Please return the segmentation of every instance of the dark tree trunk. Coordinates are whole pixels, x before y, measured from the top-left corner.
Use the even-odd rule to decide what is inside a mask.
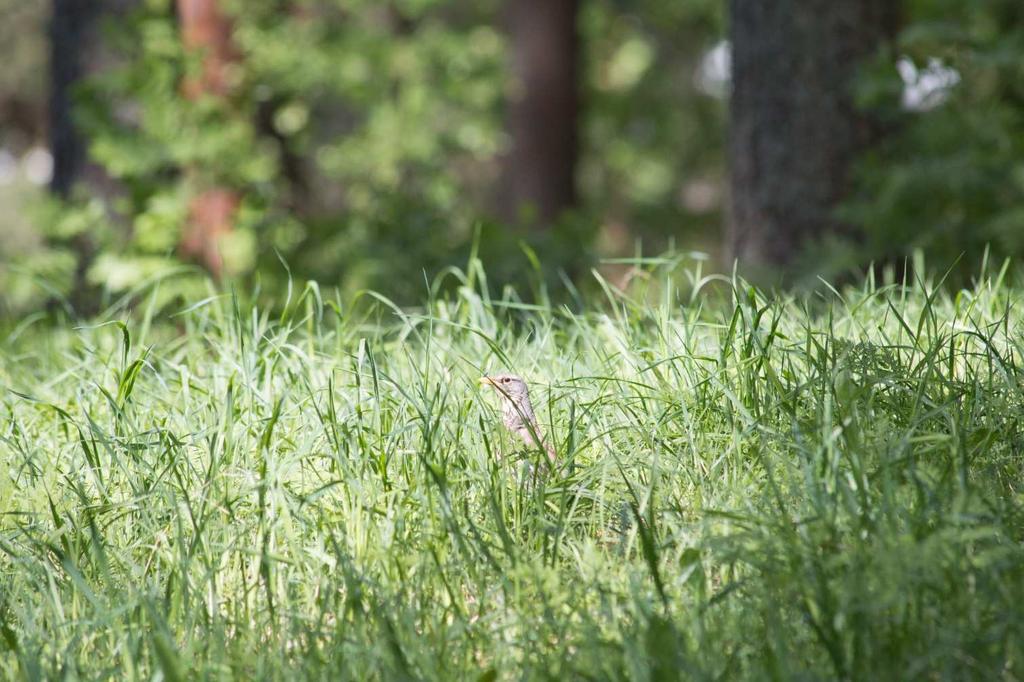
[[[580,109],[577,23],[579,0],[511,0],[510,10],[511,34],[517,90],[511,102],[510,123],[512,142],[501,200],[508,218],[516,222],[526,212],[539,225],[548,226],[565,210],[576,204],[575,171],[578,153],[577,118]]]
[[[830,232],[855,236],[853,227],[836,220],[835,209],[848,193],[851,164],[880,137],[879,125],[854,105],[853,87],[858,68],[894,37],[898,22],[899,0],[730,0],[733,65],[730,147],[732,210],[726,250],[745,266],[784,266],[791,263],[803,245]]]
[[[53,165],[49,188],[54,195],[65,200],[70,199],[76,184],[84,179],[86,164],[86,142],[74,122],[74,89],[94,66],[97,52],[95,23],[103,8],[100,0],[52,0],[49,29],[50,61],[49,67],[50,85],[48,108],[48,141]],[[77,258],[69,300],[71,307],[77,314],[85,316],[96,312],[95,292],[88,284],[87,273],[95,255],[95,245],[89,232],[80,232],[69,240]]]
[[[50,185],[51,191],[63,198],[68,198],[75,181],[79,176],[85,161],[85,145],[73,122],[73,90],[84,74],[89,53],[91,48],[89,44],[94,22],[99,11],[97,0],[53,0],[50,27],[50,72],[51,82],[49,108],[49,140],[53,163],[53,172]]]

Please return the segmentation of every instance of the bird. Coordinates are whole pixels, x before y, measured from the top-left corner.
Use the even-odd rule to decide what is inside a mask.
[[[480,377],[480,384],[489,385],[501,396],[503,424],[512,433],[517,436],[529,447],[540,447],[546,452],[551,466],[555,464],[556,454],[552,446],[544,440],[530,400],[527,384],[521,377],[510,374],[501,374]]]

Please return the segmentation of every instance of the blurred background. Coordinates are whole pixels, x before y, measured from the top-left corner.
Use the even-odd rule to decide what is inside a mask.
[[[407,304],[423,298],[426,278],[477,253],[494,283],[581,280],[596,266],[613,281],[630,276],[622,260],[667,251],[704,253],[710,268],[731,269],[735,258],[752,277],[799,286],[820,276],[833,279],[922,250],[932,264],[967,278],[989,248],[992,258],[1024,251],[1024,4],[1017,0],[360,0],[0,0],[0,316],[56,307],[83,314],[161,280],[168,296],[202,289],[205,276],[274,292],[291,278],[310,278],[348,293],[371,287]]]

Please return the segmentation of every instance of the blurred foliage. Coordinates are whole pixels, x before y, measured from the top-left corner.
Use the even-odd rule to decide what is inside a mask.
[[[647,254],[674,245],[716,253],[726,194],[724,146],[728,84],[709,89],[697,76],[726,31],[723,0],[597,0],[581,4],[584,111],[581,121],[580,208],[551,231],[527,232],[495,222],[492,212],[501,190],[507,96],[514,90],[501,0],[222,0],[235,21],[234,41],[239,53],[231,97],[189,100],[181,94],[181,81],[198,67],[198,56],[184,54],[171,4],[165,0],[137,0],[134,11],[106,22],[103,48],[111,55],[78,91],[78,119],[90,142],[90,159],[108,175],[101,188],[86,182],[70,205],[40,207],[35,216],[41,234],[4,243],[0,257],[18,268],[0,268],[0,281],[8,307],[35,305],[41,297],[58,298],[71,288],[83,239],[91,246],[87,280],[109,296],[129,294],[160,273],[175,271],[177,287],[206,287],[197,268],[183,274],[177,246],[192,196],[213,185],[234,188],[243,198],[236,229],[224,246],[228,274],[274,291],[288,273],[352,291],[371,286],[406,303],[421,298],[426,277],[465,260],[474,245],[494,281],[535,284],[540,260],[552,271],[583,272],[600,256],[631,255],[641,240]],[[905,28],[894,51],[880,56],[861,78],[859,102],[882,115],[888,132],[883,145],[860,164],[842,215],[865,230],[863,241],[844,243],[827,237],[806,252],[803,271],[828,277],[871,261],[895,260],[922,248],[933,262],[975,264],[988,244],[1000,256],[1024,252],[1024,6],[1018,0],[907,0]],[[0,29],[12,56],[0,80],[0,101],[14,93],[44,110],[45,18],[39,4],[0,0],[6,22]],[[922,77],[935,67],[957,76],[927,101],[908,106],[908,75]],[[0,141],[14,139],[10,120],[0,123]],[[8,273],[28,274],[16,288]]]
[[[45,250],[30,208],[38,201],[41,190],[26,178],[22,168],[24,155],[36,145],[43,145],[45,132],[47,83],[46,72],[48,44],[46,30],[47,3],[18,0],[0,0],[0,43],[4,60],[0,75],[0,316],[4,315],[8,306],[23,309],[36,307],[53,293],[39,286],[36,280],[52,279],[51,274],[70,273],[74,266],[74,255]]]
[[[22,148],[36,141],[43,128],[42,124],[46,93],[47,36],[45,32],[47,3],[18,0],[0,0],[0,43],[3,47],[4,68],[0,70],[0,148]]]
[[[864,161],[858,173],[858,196],[844,210],[851,220],[866,227],[867,240],[860,248],[846,248],[845,258],[854,263],[905,256],[920,248],[929,254],[930,262],[953,263],[960,255],[964,275],[978,263],[987,247],[998,257],[1024,254],[1024,4],[1017,0],[912,0],[908,5],[909,20],[898,44],[898,54],[886,56],[864,79],[861,95],[865,104],[888,106],[887,121],[892,133],[882,148]],[[939,69],[954,74],[954,82],[918,107],[906,107],[907,92],[891,64],[900,57],[912,61],[911,77]]]
[[[148,2],[131,20],[131,25],[111,34],[125,58],[121,65],[95,77],[83,97],[81,120],[91,140],[91,156],[127,189],[112,208],[129,222],[130,248],[97,261],[90,276],[110,287],[112,273],[128,271],[125,261],[173,259],[190,197],[213,184],[236,188],[244,198],[235,232],[223,249],[229,275],[243,274],[279,252],[305,274],[324,278],[343,270],[348,284],[368,284],[407,257],[428,262],[447,230],[466,232],[469,220],[454,159],[464,158],[470,165],[495,150],[499,131],[494,113],[500,93],[501,39],[492,29],[469,17],[463,25],[440,20],[438,2],[403,3],[401,16],[369,1],[284,3],[263,0],[231,6],[235,22],[234,42],[241,55],[231,97],[190,101],[180,95],[180,81],[189,70],[199,68],[193,55],[184,54],[167,3]],[[435,232],[443,215],[449,224]]]
[[[697,88],[696,75],[702,59],[725,33],[724,6],[717,0],[697,0],[685,3],[668,3],[658,0],[584,3],[582,22],[588,75],[581,182],[586,201],[605,221],[626,226],[628,236],[643,237],[647,248],[657,251],[676,238],[716,249],[724,181],[725,100],[707,96]],[[687,189],[707,187],[712,195],[707,202],[687,201]]]
[[[500,191],[502,158],[509,141],[504,129],[504,105],[511,83],[501,1],[451,2],[440,0],[250,0],[225,4],[234,19],[234,42],[240,55],[231,96],[190,101],[181,95],[182,78],[199,67],[197,56],[184,54],[169,2],[146,0],[128,19],[106,26],[107,47],[120,56],[116,64],[94,75],[80,92],[79,120],[90,141],[90,155],[122,189],[103,201],[108,225],[102,228],[80,216],[98,217],[95,196],[82,197],[70,222],[89,234],[100,252],[89,270],[89,281],[117,294],[178,263],[176,246],[192,195],[213,184],[237,189],[244,198],[236,230],[224,250],[229,276],[258,272],[267,286],[286,273],[277,260],[283,257],[293,274],[356,289],[373,286],[406,301],[420,298],[425,276],[453,263],[464,263],[476,233],[481,254],[496,279],[510,281],[526,278],[534,250],[543,253],[545,264],[573,269],[587,265],[596,253],[630,253],[636,236],[658,247],[683,233],[708,234],[720,219],[717,204],[688,210],[683,199],[686,182],[721,184],[722,102],[696,92],[693,70],[721,31],[720,3],[708,0],[670,9],[655,0],[586,2],[580,22],[584,46],[585,100],[580,171],[581,207],[554,230],[529,234],[494,222],[490,212]],[[56,225],[67,244],[68,219]]]

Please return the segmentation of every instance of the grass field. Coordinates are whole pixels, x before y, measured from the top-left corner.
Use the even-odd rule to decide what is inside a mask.
[[[0,378],[0,679],[622,679],[1024,679],[1024,316],[1013,270],[983,269],[974,288],[956,292],[912,278],[905,286],[868,281],[801,299],[761,294],[741,283],[662,263],[647,263],[625,293],[604,284],[605,295],[571,307],[523,304],[511,293],[490,291],[480,267],[446,275],[459,286],[416,311],[400,311],[367,295],[356,307],[325,303],[314,286],[294,293],[274,317],[225,294],[157,315],[155,290],[142,297],[132,315],[116,307],[94,324],[72,329],[30,319],[2,336]],[[479,388],[480,374],[513,369],[530,381],[538,414],[563,463],[559,471],[531,483],[520,460],[540,458],[502,433],[495,398]]]

